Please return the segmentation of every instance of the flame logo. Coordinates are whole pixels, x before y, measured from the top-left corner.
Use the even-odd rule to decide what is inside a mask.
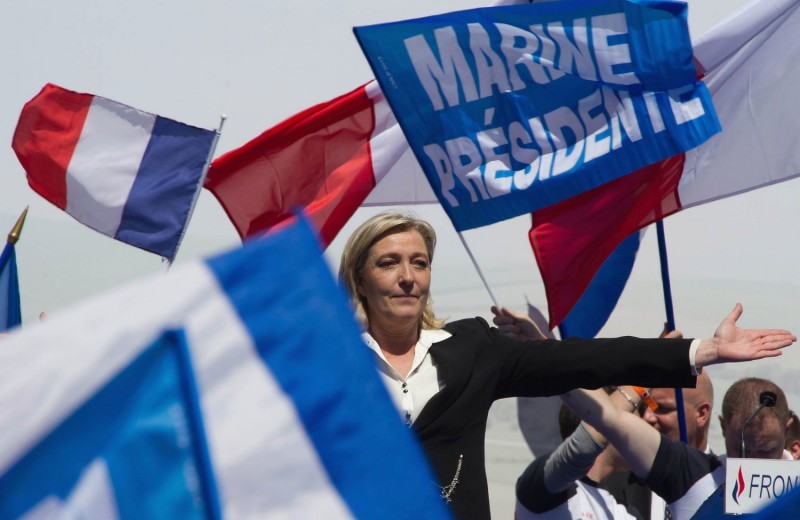
[[[741,468],[740,466],[738,473],[737,479],[733,487],[732,493],[732,497],[735,503],[739,505],[738,499],[744,491],[745,484]]]

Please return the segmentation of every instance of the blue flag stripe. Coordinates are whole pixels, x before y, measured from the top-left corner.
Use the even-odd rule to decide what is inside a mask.
[[[4,331],[21,324],[21,308],[15,249],[12,244],[6,244],[0,258],[0,331]]]
[[[208,520],[218,520],[222,518],[221,506],[219,498],[217,485],[210,456],[198,391],[195,375],[185,331],[181,329],[173,332],[175,340],[174,346],[177,357],[177,365],[181,375],[180,379],[185,402],[188,422],[194,440],[192,444],[202,491],[204,496],[204,506]]]
[[[121,372],[50,433],[0,478],[0,488],[7,492],[0,496],[0,518],[16,518],[35,509],[56,507],[60,510],[78,507],[77,513],[96,511],[97,504],[102,502],[122,519],[145,518],[159,519],[184,518],[203,518],[204,490],[195,488],[195,482],[187,472],[198,467],[191,455],[203,447],[192,446],[196,441],[191,432],[184,433],[187,419],[185,396],[186,382],[181,382],[180,339],[175,331],[168,331],[147,348]],[[87,468],[103,467],[100,481],[87,482]],[[84,496],[88,488],[92,497],[88,502],[77,497]]]
[[[578,337],[586,339],[594,338],[605,324],[616,306],[632,271],[640,243],[641,232],[637,231],[627,237],[605,261],[567,317],[559,326],[561,338]]]
[[[197,192],[215,133],[158,116],[155,121],[149,141],[123,211],[120,224],[114,238],[157,253],[168,258],[174,258],[179,239],[187,222],[192,203]]]

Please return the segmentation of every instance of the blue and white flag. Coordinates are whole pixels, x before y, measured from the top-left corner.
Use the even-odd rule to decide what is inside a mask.
[[[182,331],[168,331],[81,406],[0,477],[0,487],[5,495],[0,500],[0,518],[89,518],[105,519],[146,518],[155,520],[220,518],[219,507],[208,456],[193,374],[188,359],[188,352]]]
[[[699,145],[720,129],[706,86],[696,80],[686,16],[687,5],[682,2],[638,2],[631,0],[567,0],[472,10],[413,20],[356,28],[355,34],[414,152],[443,207],[458,230],[474,228],[530,212],[582,193],[654,162]]]
[[[219,496],[219,511],[227,518],[447,518],[448,512],[424,455],[409,429],[404,427],[383,386],[341,290],[336,285],[307,222],[303,222],[206,262],[195,262],[80,305],[4,338],[0,353],[0,519],[79,505],[82,511],[99,511],[100,517],[151,518],[149,511],[182,511],[173,519],[214,514],[214,488]],[[199,408],[193,413],[191,393],[185,390],[188,366],[197,382]],[[202,437],[207,437],[209,461],[203,463]],[[179,359],[184,341],[186,360]],[[128,505],[141,504],[134,514]]]

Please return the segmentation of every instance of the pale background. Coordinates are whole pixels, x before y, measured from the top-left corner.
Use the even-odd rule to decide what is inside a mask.
[[[83,226],[33,193],[9,144],[22,105],[49,82],[78,91],[93,93],[198,126],[216,127],[222,113],[229,115],[216,154],[233,149],[297,111],[346,92],[372,78],[351,31],[352,27],[485,5],[478,0],[328,1],[187,0],[155,1],[86,0],[77,2],[4,0],[0,22],[0,62],[4,74],[0,115],[0,235],[10,229],[24,206],[31,205],[28,221],[17,250],[25,324],[35,323],[40,310],[54,313],[78,301],[136,279],[168,270],[158,257],[114,241]],[[800,183],[796,180],[680,213],[665,221],[677,325],[690,337],[707,337],[738,300],[746,306],[742,326],[800,329],[800,281],[797,273]],[[528,217],[464,233],[500,304],[524,311],[526,299],[544,310],[546,306],[541,280],[527,241]],[[489,317],[490,300],[444,212],[436,205],[407,208],[434,223],[440,235],[432,289],[438,314],[452,319],[477,315]],[[660,332],[664,315],[655,232],[649,229],[626,292],[600,336],[634,335],[651,336]],[[495,518],[510,518],[513,511],[513,482],[532,457],[517,427],[515,401],[509,400],[495,406],[487,438],[488,467]],[[214,197],[204,190],[176,261],[176,265],[238,245],[238,237]],[[711,368],[717,392],[716,409],[727,386],[744,375],[757,375],[773,379],[789,393],[790,405],[800,408],[800,389],[797,374],[800,346],[780,358],[744,365]],[[692,35],[699,35],[742,4],[742,0],[691,0],[689,17]],[[378,210],[359,210],[327,253],[335,270],[343,241],[356,225]],[[711,436],[714,450],[724,451],[716,421]],[[797,133],[787,136],[788,146],[797,146]]]

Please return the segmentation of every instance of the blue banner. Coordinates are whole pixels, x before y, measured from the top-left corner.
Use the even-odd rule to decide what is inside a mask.
[[[55,518],[152,519],[156,520],[220,518],[219,505],[210,466],[194,381],[182,332],[167,332],[99,392],[59,425],[0,478],[0,518]]]
[[[649,164],[696,147],[720,129],[706,86],[696,80],[684,3],[668,1],[596,0],[564,0],[560,1],[471,10],[407,21],[355,28],[355,34],[415,154],[440,201],[458,230],[470,229],[531,212],[596,187]]]

